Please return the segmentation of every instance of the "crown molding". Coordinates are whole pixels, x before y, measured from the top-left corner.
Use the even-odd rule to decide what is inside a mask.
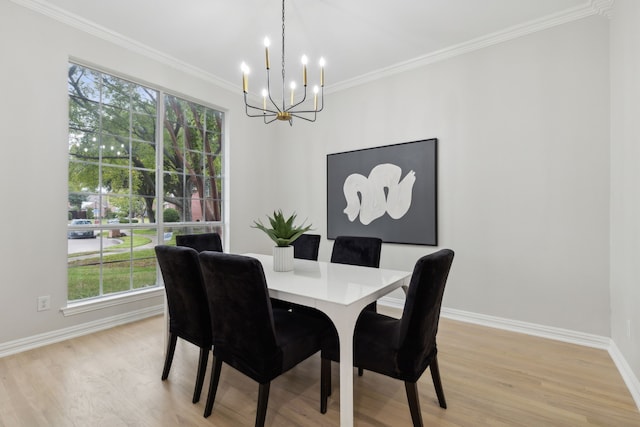
[[[615,0],[590,0],[583,5],[568,9],[564,11],[496,32],[425,55],[387,67],[380,69],[325,87],[325,92],[329,94],[438,62],[540,31],[590,16],[597,15],[609,17]],[[233,92],[237,91],[237,85],[218,77],[211,73],[186,63],[155,49],[52,5],[45,0],[10,0],[15,3],[87,33],[169,66]]]
[[[365,74],[333,85],[325,89],[327,93],[335,92],[363,84],[445,60],[514,39],[563,24],[595,15],[601,15],[609,17],[614,0],[590,0],[587,4],[553,14],[474,39],[422,56]]]
[[[237,86],[206,71],[177,59],[165,53],[130,38],[124,36],[107,28],[57,7],[44,0],[11,0],[12,2],[46,16],[84,32],[156,61],[233,92],[237,91]]]

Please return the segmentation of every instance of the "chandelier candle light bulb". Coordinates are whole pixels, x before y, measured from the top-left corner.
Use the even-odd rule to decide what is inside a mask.
[[[268,70],[270,69],[269,52],[270,41],[268,37],[265,37],[264,42],[265,49],[266,69]]]
[[[303,65],[303,84],[306,88],[307,84],[307,67],[308,59],[306,55],[303,55],[301,61]]]
[[[314,92],[314,110],[317,110],[317,98],[319,90],[318,86],[316,85],[313,90]]]
[[[292,81],[290,85],[291,92],[291,96],[290,105],[293,106],[294,102],[294,93],[296,86],[296,85],[295,81]]]
[[[268,93],[269,92],[265,89],[262,90],[263,104],[263,113],[266,113],[266,101]]]
[[[243,86],[243,90],[245,94],[248,93],[248,80],[249,68],[244,61],[241,65],[241,69],[243,74],[242,77]]]

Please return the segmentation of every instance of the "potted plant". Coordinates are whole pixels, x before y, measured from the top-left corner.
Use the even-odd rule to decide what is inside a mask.
[[[294,223],[296,216],[295,212],[286,220],[281,210],[274,211],[273,216],[267,215],[271,228],[264,225],[260,220],[254,221],[252,228],[256,228],[263,231],[274,241],[276,245],[273,249],[273,265],[275,271],[289,271],[293,270],[293,246],[290,244],[301,235],[311,229],[312,225],[305,225],[304,222],[297,227]]]

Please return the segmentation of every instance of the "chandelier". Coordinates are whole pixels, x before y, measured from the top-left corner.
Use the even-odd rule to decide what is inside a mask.
[[[270,76],[270,69],[269,50],[270,42],[268,38],[264,38],[266,69],[266,80],[267,86],[261,91],[262,101],[262,107],[250,104],[247,99],[248,91],[248,81],[249,67],[243,62],[241,66],[242,74],[242,82],[246,114],[250,117],[262,117],[265,124],[271,123],[276,120],[287,121],[292,125],[293,118],[298,118],[315,123],[317,113],[323,110],[324,72],[325,61],[321,57],[319,62],[320,70],[320,85],[313,86],[313,102],[307,99],[307,65],[308,59],[306,55],[302,55],[302,83],[303,89],[301,97],[295,92],[296,84],[293,80],[290,85],[290,97],[285,97],[285,1],[283,0],[282,5],[282,94],[277,103],[272,95]]]

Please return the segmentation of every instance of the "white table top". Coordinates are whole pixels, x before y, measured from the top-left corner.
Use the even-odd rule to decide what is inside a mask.
[[[294,260],[294,270],[287,272],[273,272],[272,256],[249,253],[244,255],[256,258],[262,263],[271,296],[297,303],[297,297],[305,298],[307,303],[311,300],[327,302],[347,306],[365,300],[373,301],[387,294],[394,289],[402,285],[407,285],[411,272],[357,266],[297,259]]]

